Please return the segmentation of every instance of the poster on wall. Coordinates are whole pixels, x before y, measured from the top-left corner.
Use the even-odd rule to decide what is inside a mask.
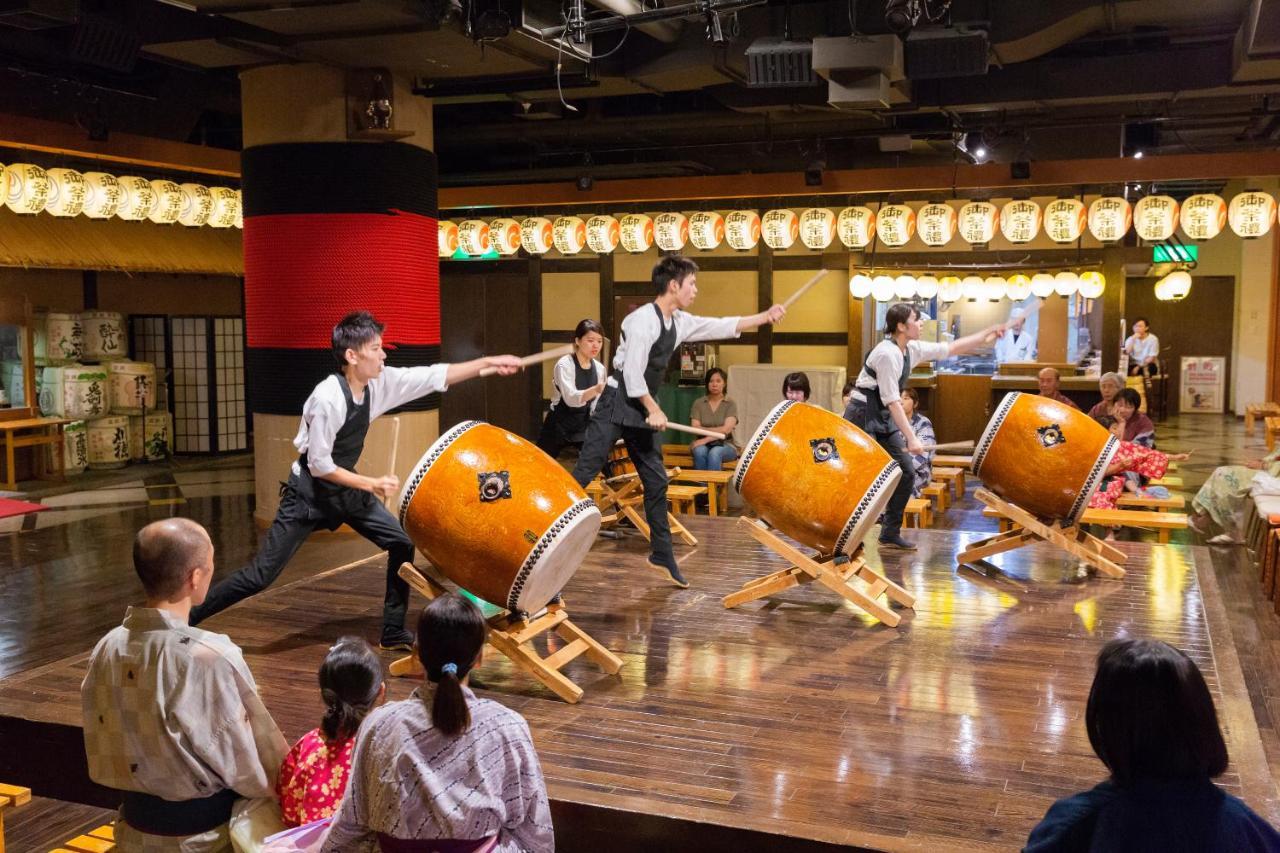
[[[1202,412],[1207,413],[1220,413],[1224,411],[1225,365],[1225,357],[1213,357],[1183,356],[1181,360],[1180,391],[1180,411],[1184,413]]]

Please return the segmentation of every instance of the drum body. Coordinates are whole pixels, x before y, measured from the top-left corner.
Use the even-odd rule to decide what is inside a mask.
[[[732,477],[735,488],[767,523],[824,555],[853,554],[879,516],[903,474],[895,461],[871,436],[839,416],[811,404],[783,401],[769,413],[748,443]]]
[[[413,542],[447,578],[483,599],[511,610],[535,613],[566,585],[594,541],[600,525],[600,512],[566,470],[530,442],[507,431],[479,421],[463,421],[441,436],[418,461],[399,498],[399,520]]]
[[[110,384],[110,411],[114,414],[141,415],[144,410],[154,410],[155,404],[156,370],[152,363],[123,360],[110,362],[109,366]]]
[[[127,357],[127,344],[125,339],[123,317],[120,313],[101,311],[87,311],[81,313],[80,318],[83,329],[83,351],[85,360],[98,361],[105,361]]]
[[[45,316],[45,357],[48,364],[62,364],[79,361],[83,351],[83,328],[79,314],[50,313]]]
[[[976,446],[972,464],[974,473],[996,494],[1041,518],[1075,524],[1087,508],[1089,500],[1104,478],[1105,472],[1118,446],[1118,441],[1103,427],[1084,413],[1044,396],[1013,392],[1003,398]]]
[[[87,428],[88,440],[88,468],[93,469],[107,469],[123,467],[129,462],[129,422],[126,416],[112,416],[90,421]]]

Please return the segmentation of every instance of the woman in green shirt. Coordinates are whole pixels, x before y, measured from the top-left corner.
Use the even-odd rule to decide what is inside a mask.
[[[731,435],[738,422],[736,404],[726,396],[727,380],[725,372],[719,368],[713,368],[707,373],[706,382],[707,395],[696,400],[691,409],[691,425],[723,433],[725,439],[714,439],[707,437],[698,437],[691,445],[695,470],[721,470],[723,463],[737,458],[739,452],[732,442]]]

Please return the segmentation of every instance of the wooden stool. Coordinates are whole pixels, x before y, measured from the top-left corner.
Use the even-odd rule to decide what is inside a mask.
[[[922,489],[922,494],[934,501],[935,511],[939,513],[943,513],[948,509],[950,491],[945,483],[932,482]]]
[[[1273,450],[1275,446],[1277,432],[1280,432],[1280,416],[1267,416],[1264,421],[1265,427],[1265,436],[1266,446],[1269,451]]]
[[[1254,433],[1255,422],[1258,417],[1280,416],[1280,403],[1270,402],[1247,404],[1244,417],[1245,434],[1251,437]]]
[[[607,528],[617,525],[620,516],[625,516],[646,539],[650,540],[649,526],[643,515],[643,490],[637,474],[631,473],[605,480],[598,478],[588,484],[586,491],[596,503],[602,515],[602,527]],[[668,519],[673,536],[678,536],[691,547],[697,547],[698,541],[692,534],[672,513],[668,511]],[[667,471],[669,481],[680,475],[682,469],[676,468]]]
[[[1159,543],[1168,544],[1172,530],[1179,530],[1188,528],[1188,516],[1184,513],[1124,510],[1087,509],[1081,517],[1081,524],[1095,524],[1112,527],[1126,527],[1148,529],[1156,529]]]
[[[908,501],[904,514],[903,521],[905,527],[910,528],[932,527],[932,506],[929,500],[922,498],[913,498]]]
[[[7,809],[28,803],[31,798],[30,788],[0,784],[0,853],[4,853],[5,849],[4,834],[4,814]]]
[[[966,492],[965,479],[965,468],[933,468],[933,477],[935,481],[946,483],[951,487],[954,493],[955,500],[958,501],[964,497]]]
[[[78,836],[64,843],[64,847],[51,853],[93,853],[109,853],[116,850],[113,824],[106,824],[93,830],[87,834]]]
[[[1268,532],[1261,555],[1261,562],[1260,580],[1264,595],[1273,602],[1280,613],[1280,596],[1277,595],[1276,584],[1277,569],[1280,562],[1280,528],[1273,527]]]
[[[701,486],[670,484],[667,488],[667,497],[673,511],[678,514],[694,514],[694,501],[699,496],[708,494],[707,486]]]
[[[708,498],[708,513],[712,516],[718,516],[722,510],[727,510],[727,496],[728,486],[733,474],[731,470],[712,471],[700,470],[681,470],[674,480],[682,482],[699,483],[706,487]]]
[[[1174,495],[1168,498],[1158,498],[1126,494],[1117,501],[1118,506],[1127,509],[1134,509],[1152,511],[1160,511],[1181,510],[1185,509],[1186,498],[1181,495]]]

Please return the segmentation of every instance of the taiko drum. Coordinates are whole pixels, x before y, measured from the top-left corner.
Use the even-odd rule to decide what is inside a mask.
[[[1075,524],[1087,508],[1090,497],[1098,489],[1119,442],[1102,426],[1082,412],[1044,396],[1012,392],[1003,398],[976,446],[972,465],[974,473],[994,492],[1002,498],[1042,518]]]
[[[732,477],[735,488],[767,523],[825,555],[853,554],[885,506],[902,474],[899,466],[874,439],[845,419],[814,405],[784,400],[770,412],[748,443]]]
[[[569,581],[593,543],[600,526],[600,512],[566,470],[530,442],[506,430],[478,421],[465,421],[448,430],[426,452],[414,468],[399,497],[399,520],[412,541],[446,577],[483,599],[514,611],[537,612]]]

